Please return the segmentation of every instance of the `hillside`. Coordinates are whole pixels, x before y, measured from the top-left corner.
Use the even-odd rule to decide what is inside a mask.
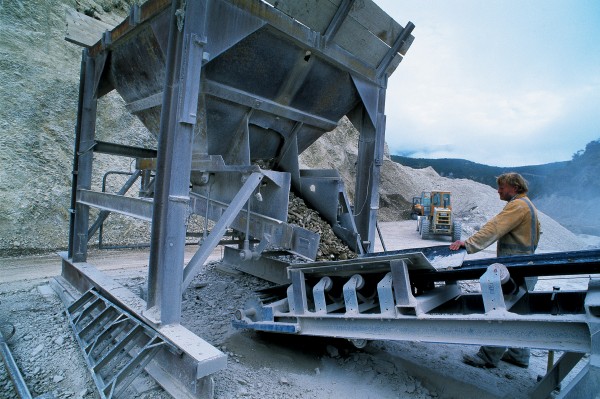
[[[442,158],[444,159],[412,158],[396,155],[391,155],[392,160],[403,165],[416,169],[431,167],[441,176],[451,178],[460,178],[472,180],[496,188],[496,177],[503,173],[510,172],[515,172],[519,173],[526,178],[530,185],[531,192],[531,196],[534,200],[539,190],[543,190],[547,177],[556,173],[569,165],[568,161],[539,165],[535,165],[516,167],[500,167],[485,165],[462,159]]]
[[[541,165],[536,165],[508,168],[490,166],[459,159],[415,159],[394,155],[390,156],[392,160],[402,165],[417,169],[430,167],[442,176],[454,179],[464,178],[479,182],[496,188],[496,176],[506,172],[513,171],[521,174],[529,181],[530,190],[529,195],[535,202],[538,208],[575,233],[581,234],[600,235],[600,224],[596,222],[600,217],[600,208],[596,206],[594,200],[600,193],[600,181],[597,177],[600,173],[600,139],[587,143],[586,148],[576,153],[571,161],[559,162]]]
[[[547,178],[547,183],[536,202],[539,208],[543,210],[573,232],[600,236],[600,208],[596,200],[600,197],[600,156],[600,139],[595,141],[588,143],[585,149],[577,153],[569,164]]]
[[[65,11],[69,8],[112,24],[126,16],[134,0],[69,0],[59,1],[31,0],[0,2],[0,165],[0,256],[5,255],[44,252],[66,248],[68,237],[71,173],[73,160],[74,136],[78,97],[81,48],[64,40],[66,30]],[[155,141],[137,119],[125,111],[124,102],[118,95],[112,93],[100,99],[99,113],[97,121],[97,135],[100,140],[110,141],[113,131],[128,131],[131,139],[130,145],[149,147],[155,146]],[[103,156],[93,159],[100,172],[94,176],[94,186],[99,188],[105,171],[114,170],[130,171],[130,159]],[[124,242],[135,242],[140,231],[147,231],[146,225],[129,219],[118,232],[119,239]]]

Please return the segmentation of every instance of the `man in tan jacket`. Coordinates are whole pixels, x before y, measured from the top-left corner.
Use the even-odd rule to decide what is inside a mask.
[[[500,199],[508,202],[502,211],[488,222],[476,233],[465,241],[457,240],[450,245],[450,250],[457,250],[462,247],[466,248],[467,253],[473,253],[483,250],[497,241],[497,256],[529,255],[535,252],[540,236],[540,226],[536,209],[527,196],[528,187],[524,178],[519,173],[507,173],[497,177],[498,191]],[[471,366],[490,368],[496,367],[501,360],[526,368],[529,364],[530,350],[526,348],[513,348],[482,346],[476,356],[465,355],[463,361]],[[536,278],[527,280],[527,288],[532,290],[535,283]]]

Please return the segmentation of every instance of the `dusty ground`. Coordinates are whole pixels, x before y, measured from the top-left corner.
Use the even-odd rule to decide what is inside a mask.
[[[235,272],[217,262],[221,255],[218,247],[211,259],[184,295],[182,324],[228,354],[228,368],[215,374],[215,398],[327,398],[350,397],[375,398],[496,398],[500,397],[525,398],[539,374],[543,374],[546,366],[546,352],[533,350],[531,368],[524,370],[502,363],[497,370],[480,370],[461,364],[462,354],[475,352],[476,347],[412,342],[372,342],[362,351],[341,340],[261,334],[231,328],[232,312],[254,296],[252,291],[270,285],[264,281]],[[60,271],[60,261],[57,254],[33,257],[0,259],[0,320],[15,325],[16,333],[9,342],[16,361],[33,396],[51,392],[56,398],[97,398],[96,390],[64,313],[64,307],[48,284]],[[133,291],[138,292],[145,284],[147,253],[141,249],[115,251],[92,251],[88,260]],[[439,245],[449,242],[448,237],[425,242],[416,234],[414,221],[381,224],[381,228],[387,250]],[[149,379],[135,382],[128,397],[145,398],[163,398],[170,397]],[[0,397],[15,399],[16,395],[2,363],[0,367]],[[188,260],[196,249],[190,245],[187,249]],[[488,251],[477,256],[493,256],[493,251]],[[573,279],[563,284],[575,284]]]

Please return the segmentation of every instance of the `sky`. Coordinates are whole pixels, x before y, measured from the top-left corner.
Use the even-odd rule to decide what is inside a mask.
[[[389,79],[386,96],[386,139],[391,153],[417,158],[459,158],[489,165],[506,167],[532,165],[569,160],[589,142],[600,138],[600,0],[373,0],[403,27],[410,21],[415,24],[413,44],[396,70]]]

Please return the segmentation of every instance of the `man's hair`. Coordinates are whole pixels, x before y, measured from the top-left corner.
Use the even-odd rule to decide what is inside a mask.
[[[527,181],[519,174],[514,172],[510,172],[501,175],[497,177],[497,185],[504,184],[517,188],[516,189],[517,194],[528,193],[528,186]]]

